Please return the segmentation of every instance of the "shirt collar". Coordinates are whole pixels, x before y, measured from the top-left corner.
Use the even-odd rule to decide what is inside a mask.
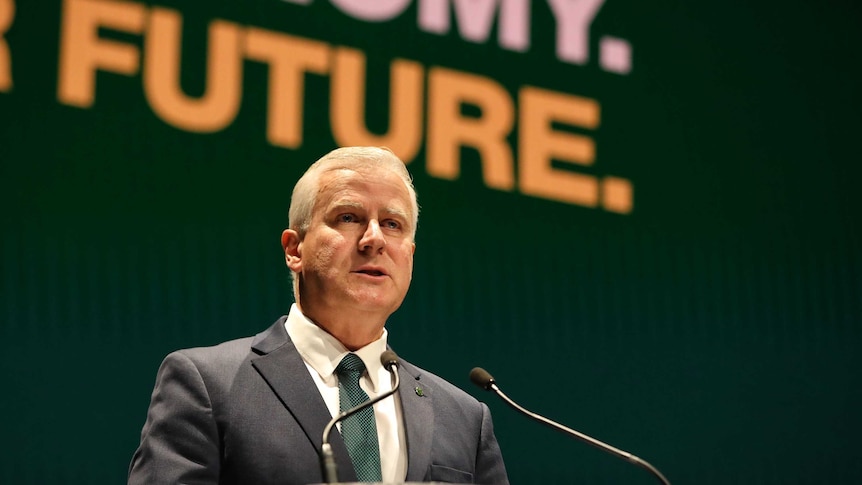
[[[323,381],[331,385],[338,381],[334,374],[336,367],[349,351],[344,345],[333,336],[305,317],[294,302],[291,307],[285,326],[288,335],[305,362],[318,373]],[[383,367],[380,361],[380,356],[387,348],[388,331],[384,329],[380,338],[353,352],[361,358],[366,367],[371,385],[371,391],[376,392],[380,387],[380,378]]]

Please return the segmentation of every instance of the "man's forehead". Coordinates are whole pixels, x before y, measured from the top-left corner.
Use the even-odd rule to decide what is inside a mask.
[[[357,168],[333,167],[321,173],[318,180],[318,195],[325,194],[333,195],[340,191],[347,190],[356,186],[360,186],[377,181],[389,176],[398,176],[389,171],[380,168],[370,167]]]
[[[339,168],[321,174],[318,197],[314,208],[329,211],[339,207],[345,208],[368,209],[372,199],[382,196],[387,196],[382,206],[377,209],[390,213],[408,216],[411,206],[410,194],[402,179],[396,174],[388,170],[376,169],[374,174],[366,173],[361,173],[355,170]],[[395,194],[390,194],[373,190],[374,185],[381,184],[383,174],[389,176],[398,188]]]

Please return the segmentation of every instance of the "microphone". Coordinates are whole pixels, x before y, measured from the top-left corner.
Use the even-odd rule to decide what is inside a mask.
[[[397,371],[398,359],[397,355],[391,350],[386,350],[381,354],[380,359],[381,363],[390,374],[393,380],[393,385],[391,390],[384,393],[359,405],[338,414],[324,427],[321,449],[321,464],[323,476],[326,484],[333,484],[338,483],[337,474],[337,467],[329,440],[332,428],[339,422],[348,417],[394,394],[398,389],[400,385],[400,379]]]
[[[646,469],[664,485],[670,485],[669,481],[653,466],[646,461],[632,454],[614,447],[610,445],[527,410],[513,401],[500,390],[491,374],[482,368],[476,367],[470,373],[470,380],[479,387],[487,391],[494,391],[505,403],[529,417],[555,429],[578,439],[597,448],[601,449],[617,457]]]

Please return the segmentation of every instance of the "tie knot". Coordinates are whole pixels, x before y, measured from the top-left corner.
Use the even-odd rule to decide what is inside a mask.
[[[339,375],[361,374],[365,370],[365,366],[362,360],[356,354],[348,353],[340,362],[336,369],[336,373]]]

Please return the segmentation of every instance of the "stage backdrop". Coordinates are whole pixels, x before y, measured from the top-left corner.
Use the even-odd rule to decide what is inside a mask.
[[[610,0],[257,0],[231,1],[0,0],[0,204],[2,208],[0,365],[2,370],[0,483],[121,484],[140,435],[157,367],[170,350],[256,334],[285,312],[293,301],[279,243],[293,183],[311,162],[337,145],[386,145],[402,157],[414,175],[421,206],[413,287],[388,326],[394,350],[489,402],[513,483],[654,483],[646,472],[533,423],[470,384],[467,374],[474,365],[488,368],[508,394],[530,408],[650,460],[676,484],[862,483],[858,438],[862,428],[862,266],[860,222],[860,9],[851,2],[698,2]]]

